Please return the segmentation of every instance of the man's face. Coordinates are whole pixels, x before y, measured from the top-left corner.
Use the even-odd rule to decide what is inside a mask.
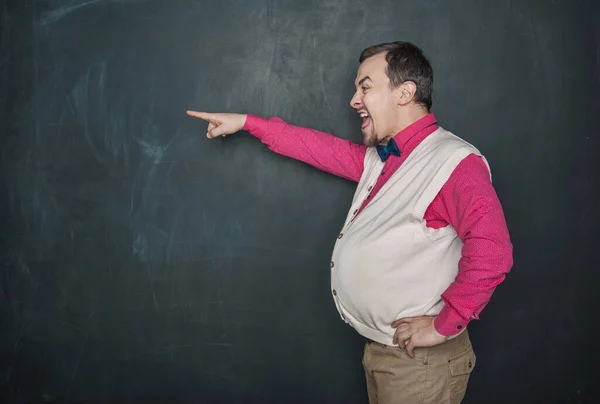
[[[359,67],[355,82],[356,92],[350,102],[351,106],[359,112],[363,118],[361,127],[365,145],[372,147],[393,136],[398,132],[397,128],[398,100],[399,89],[391,89],[389,79],[386,73],[387,63],[384,53],[380,53],[363,61]]]

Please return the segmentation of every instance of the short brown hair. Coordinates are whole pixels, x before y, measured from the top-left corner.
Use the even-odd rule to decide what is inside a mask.
[[[429,111],[432,105],[433,79],[433,70],[429,62],[420,48],[410,42],[397,41],[389,43],[384,43],[367,47],[361,54],[359,60],[360,63],[369,58],[378,54],[386,52],[386,60],[388,64],[386,72],[391,84],[392,88],[396,88],[406,81],[410,81],[414,82],[416,86],[415,101],[425,107]]]

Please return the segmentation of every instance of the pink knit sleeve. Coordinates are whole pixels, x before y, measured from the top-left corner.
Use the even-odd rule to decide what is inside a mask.
[[[456,168],[447,182],[427,210],[425,218],[433,221],[442,219],[454,227],[464,244],[457,274],[455,280],[442,295],[445,306],[435,320],[435,328],[440,334],[448,336],[458,334],[472,319],[478,319],[479,315],[490,299],[496,287],[503,281],[513,265],[512,246],[502,207],[490,179],[488,168],[479,156],[472,154],[463,160]]]
[[[312,129],[292,125],[276,117],[265,119],[248,113],[243,129],[258,138],[274,152],[289,157],[302,161],[321,170],[353,181],[358,182],[364,169],[364,158],[366,151],[366,146]]]

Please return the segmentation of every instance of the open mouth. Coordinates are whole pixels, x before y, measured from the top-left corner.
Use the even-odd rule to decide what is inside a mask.
[[[360,114],[363,120],[361,125],[361,129],[365,129],[371,122],[371,118],[367,112],[365,111],[361,111]]]

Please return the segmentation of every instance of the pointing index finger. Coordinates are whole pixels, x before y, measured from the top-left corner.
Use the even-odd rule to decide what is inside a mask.
[[[214,120],[214,117],[210,114],[204,112],[200,112],[188,110],[187,113],[190,116],[202,119],[206,121]]]

